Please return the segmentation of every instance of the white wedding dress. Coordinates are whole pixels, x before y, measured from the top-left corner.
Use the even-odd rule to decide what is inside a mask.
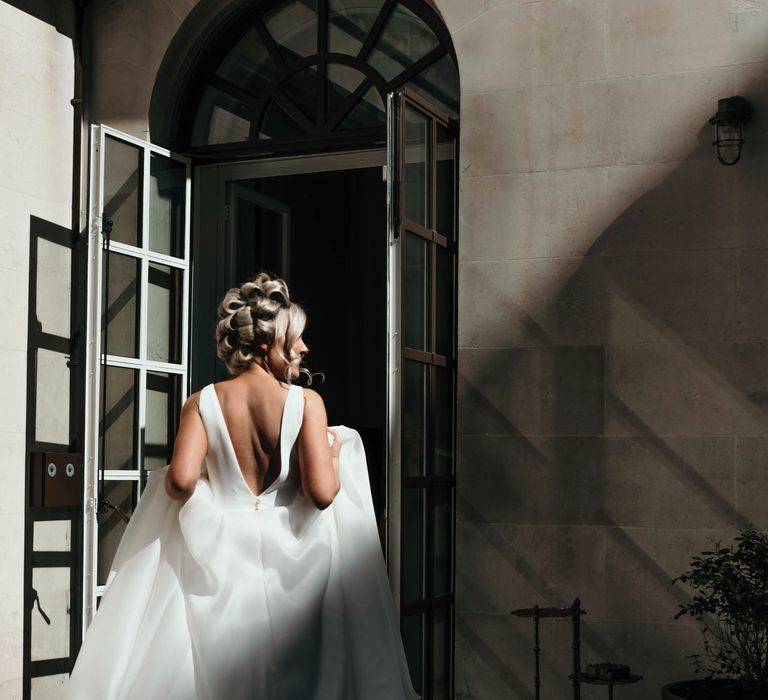
[[[68,700],[412,700],[420,697],[413,689],[398,628],[374,515],[364,448],[357,430],[337,425],[342,444],[339,458],[341,489],[330,507],[319,511],[301,493],[296,439],[303,419],[303,387],[292,385],[283,408],[280,437],[281,473],[258,497],[250,490],[239,468],[215,389],[211,383],[201,391],[199,406],[209,442],[204,467],[192,496],[183,504],[167,495],[164,485],[166,468],[152,472],[115,555],[100,606],[86,634],[64,696]]]

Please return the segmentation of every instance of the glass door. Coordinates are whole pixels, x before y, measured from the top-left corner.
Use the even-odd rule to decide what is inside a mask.
[[[388,202],[390,234],[389,271],[390,284],[389,495],[389,563],[407,657],[416,690],[426,698],[452,698],[453,667],[456,359],[457,181],[458,125],[442,111],[407,87],[388,94]]]
[[[91,179],[88,260],[85,441],[84,596],[83,628],[90,624],[105,586],[114,555],[146,479],[147,471],[165,466],[170,459],[180,409],[187,392],[188,343],[189,229],[190,162],[186,159],[107,127],[95,124],[91,130]]]

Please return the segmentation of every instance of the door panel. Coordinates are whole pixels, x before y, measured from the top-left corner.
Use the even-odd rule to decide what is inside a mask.
[[[453,658],[455,500],[456,331],[457,179],[458,127],[440,109],[406,87],[388,95],[388,172],[390,302],[389,467],[389,560],[395,599],[400,611],[401,629],[414,685],[425,698],[452,698]]]
[[[148,470],[165,466],[170,459],[180,409],[188,388],[188,300],[190,241],[189,235],[191,176],[189,160],[100,124],[91,127],[91,179],[88,254],[87,324],[85,446],[84,589],[83,632],[95,614],[118,544],[139,498]]]

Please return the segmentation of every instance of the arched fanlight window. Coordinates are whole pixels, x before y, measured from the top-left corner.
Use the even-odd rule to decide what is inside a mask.
[[[314,148],[382,143],[386,138],[385,93],[405,84],[432,101],[452,117],[458,119],[459,99],[458,69],[449,33],[428,0],[267,0],[239,13],[204,54],[185,97],[180,130],[182,150],[194,153],[225,150],[249,152],[291,150],[299,143]]]

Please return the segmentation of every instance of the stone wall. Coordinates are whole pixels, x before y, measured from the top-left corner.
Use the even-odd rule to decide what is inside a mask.
[[[701,652],[699,627],[674,616],[686,592],[669,584],[694,554],[717,539],[729,539],[746,521],[768,530],[767,430],[768,322],[764,309],[768,263],[765,117],[768,100],[768,4],[763,0],[557,0],[468,3],[442,0],[447,20],[457,7],[452,29],[462,80],[459,323],[459,433],[457,555],[457,699],[533,698],[533,623],[510,616],[510,609],[535,605],[568,605],[579,595],[584,609],[582,662],[613,660],[630,664],[646,681],[616,691],[622,700],[658,699],[662,683],[695,675],[686,655]],[[719,165],[712,151],[713,129],[707,122],[721,97],[745,95],[755,108],[742,161],[732,168]],[[545,697],[569,698],[570,632],[567,622],[542,623],[542,687]],[[583,698],[605,697],[605,688],[584,687]]]
[[[2,536],[2,564],[0,568],[0,697],[9,700],[22,699],[23,588],[27,361],[27,305],[29,281],[29,246],[31,227],[36,225],[32,217],[69,229],[71,222],[72,141],[73,110],[69,102],[73,95],[74,70],[72,41],[65,28],[71,10],[52,7],[48,18],[44,2],[35,4],[39,12],[28,12],[0,1],[0,162],[0,210],[3,216],[0,231],[0,303],[4,327],[0,337],[0,365],[2,369],[0,412],[0,532]],[[44,277],[38,288],[40,298],[48,298],[49,285]],[[39,319],[44,325],[51,315],[47,313]],[[46,270],[56,276],[57,270]],[[69,268],[62,272],[69,277]]]

